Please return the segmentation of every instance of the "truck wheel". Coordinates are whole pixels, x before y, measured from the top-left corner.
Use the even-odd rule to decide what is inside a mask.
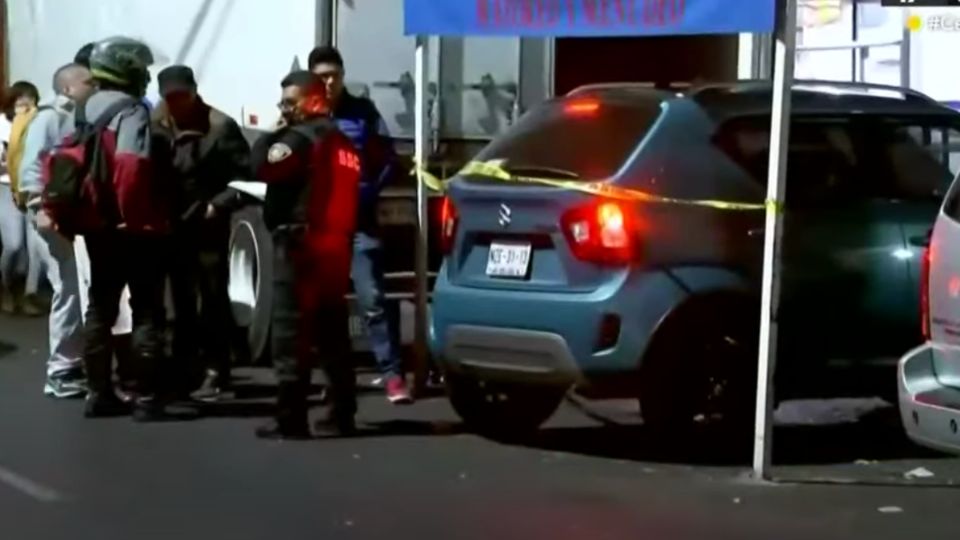
[[[269,347],[270,319],[273,270],[273,250],[272,239],[263,221],[262,208],[258,205],[250,205],[234,213],[232,220],[229,248],[229,280],[228,289],[234,317],[237,325],[246,330],[247,342],[249,346],[248,357],[255,362],[262,360],[267,354]]]
[[[445,386],[452,406],[467,426],[481,434],[497,438],[520,436],[534,431],[554,414],[566,394],[566,388],[487,383],[466,376],[447,373],[445,377]]]
[[[719,442],[732,443],[736,446],[749,442],[749,431],[755,404],[757,333],[755,329],[758,316],[738,302],[706,301],[684,308],[669,318],[655,337],[641,371],[640,404],[644,425],[652,434],[670,439],[682,439],[697,432],[706,432],[720,437]]]

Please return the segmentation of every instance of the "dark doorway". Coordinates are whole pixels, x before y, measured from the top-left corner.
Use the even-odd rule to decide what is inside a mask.
[[[555,95],[561,95],[583,84],[610,82],[655,82],[728,81],[737,79],[738,37],[734,36],[681,36],[659,37],[591,38],[562,38],[556,40]]]

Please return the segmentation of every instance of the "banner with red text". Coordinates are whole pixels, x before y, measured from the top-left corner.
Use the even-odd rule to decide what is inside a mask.
[[[405,34],[410,35],[473,36],[597,36],[768,33],[773,31],[777,0],[404,0]]]

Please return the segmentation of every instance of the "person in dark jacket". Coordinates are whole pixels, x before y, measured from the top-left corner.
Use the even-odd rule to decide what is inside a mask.
[[[184,394],[196,389],[202,377],[194,376],[204,370],[198,361],[202,350],[208,375],[194,397],[207,401],[217,400],[230,386],[230,339],[234,328],[227,288],[228,283],[227,254],[230,220],[228,182],[248,177],[250,148],[237,123],[224,113],[207,104],[198,93],[193,71],[188,66],[174,65],[158,73],[158,87],[163,100],[152,113],[154,152],[168,156],[157,161],[171,165],[166,174],[173,187],[171,223],[173,227],[170,274],[175,315],[172,356],[179,369],[171,371],[179,391]],[[197,306],[198,294],[200,302],[199,314]]]
[[[140,421],[164,420],[170,417],[159,387],[158,370],[164,357],[164,291],[163,250],[169,230],[166,190],[156,177],[150,147],[150,116],[140,102],[150,78],[148,67],[152,62],[152,54],[147,46],[135,40],[119,37],[103,40],[94,46],[90,56],[90,70],[97,90],[80,106],[86,122],[95,124],[123,106],[110,120],[102,139],[106,151],[111,157],[110,177],[115,197],[115,208],[99,216],[100,225],[82,231],[89,256],[91,276],[87,314],[84,327],[85,346],[83,354],[89,389],[84,415],[92,418],[124,414],[128,407],[117,397],[112,381],[113,340],[112,329],[117,319],[122,291],[127,284],[130,288],[138,369],[137,384],[138,395],[134,402],[134,419]],[[66,137],[76,130],[78,117],[67,121]]]
[[[272,232],[275,251],[272,317],[272,354],[279,386],[276,422],[257,430],[260,438],[310,438],[310,430],[307,421],[307,400],[314,349],[323,354],[331,402],[330,416],[316,428],[332,436],[353,434],[356,405],[355,379],[348,350],[346,294],[349,288],[353,236],[355,231],[360,163],[352,144],[339,130],[330,117],[322,82],[310,72],[300,71],[289,75],[282,81],[283,95],[281,104],[286,126],[260,138],[253,147],[252,160],[255,177],[267,183],[264,211],[265,224]]]
[[[364,314],[376,360],[383,376],[388,400],[395,404],[407,404],[412,401],[404,377],[393,322],[387,314],[384,291],[384,274],[382,266],[382,247],[378,232],[377,213],[380,191],[393,172],[396,161],[393,145],[383,120],[375,105],[369,99],[353,96],[344,87],[344,62],[338,50],[332,47],[316,47],[310,54],[308,60],[309,70],[322,79],[339,129],[350,138],[359,153],[362,173],[360,187],[357,232],[354,238],[352,279],[358,302]]]

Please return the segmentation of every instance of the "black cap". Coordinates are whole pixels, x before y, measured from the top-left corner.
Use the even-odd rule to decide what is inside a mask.
[[[158,74],[158,84],[160,95],[165,96],[173,92],[184,91],[196,91],[197,87],[193,70],[187,66],[179,65],[175,65],[166,68]]]

